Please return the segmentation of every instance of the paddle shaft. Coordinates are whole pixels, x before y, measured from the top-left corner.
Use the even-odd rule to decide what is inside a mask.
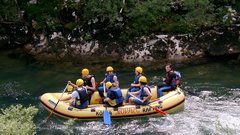
[[[164,116],[168,114],[167,113],[155,107],[150,106],[152,105],[147,104],[148,106],[152,108],[157,112]],[[130,93],[128,94],[130,95],[136,99],[142,102],[143,101],[134,95]]]
[[[61,96],[58,100],[55,106],[45,121],[46,124],[47,122],[53,113],[53,112],[57,106],[60,100],[63,96],[63,95],[65,92],[68,86],[68,84],[67,84],[62,93]]]

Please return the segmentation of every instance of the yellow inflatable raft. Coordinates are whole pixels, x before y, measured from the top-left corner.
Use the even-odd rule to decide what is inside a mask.
[[[159,115],[159,113],[154,110],[153,107],[157,107],[159,109],[168,113],[173,113],[182,108],[183,108],[184,104],[185,97],[183,92],[179,87],[175,90],[169,92],[163,96],[159,98],[156,97],[157,93],[156,88],[151,88],[152,92],[152,96],[150,104],[146,106],[134,105],[126,105],[119,107],[115,108],[111,107],[107,107],[107,110],[110,112],[111,118],[117,118],[141,116],[155,115]],[[82,109],[78,109],[68,105],[70,101],[60,101],[54,110],[54,112],[53,109],[58,101],[59,98],[61,97],[62,93],[46,93],[41,96],[40,95],[40,100],[43,105],[49,112],[53,111],[54,114],[65,118],[82,119],[92,119],[103,118],[103,112],[105,109],[104,104],[100,104],[101,99],[98,93],[99,92],[95,92],[91,98],[91,102],[88,108]],[[127,89],[122,89],[122,92],[124,96],[126,95]],[[69,93],[64,93],[63,97],[67,95]]]

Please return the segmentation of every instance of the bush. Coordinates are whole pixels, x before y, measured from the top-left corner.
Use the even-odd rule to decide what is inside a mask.
[[[36,126],[33,122],[33,119],[34,115],[38,112],[38,109],[33,106],[30,106],[24,109],[22,105],[13,105],[8,108],[4,109],[1,109],[0,114],[0,134],[9,135],[19,135],[36,134]]]

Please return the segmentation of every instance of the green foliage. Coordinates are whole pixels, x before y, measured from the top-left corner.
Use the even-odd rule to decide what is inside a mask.
[[[109,19],[109,22],[112,23],[116,21],[119,16],[119,11],[122,6],[122,4],[121,6],[122,0],[113,0],[115,1],[107,0],[89,0],[84,4],[86,4],[84,8],[84,18],[85,20],[89,20],[93,19],[97,17],[102,17],[102,19]]]
[[[140,36],[149,32],[153,31],[155,31],[151,28],[157,25],[161,26],[161,22],[164,23],[166,23],[164,21],[165,13],[170,11],[170,9],[167,4],[169,4],[169,1],[167,0],[152,0],[142,1],[132,0],[130,6],[131,7],[125,7],[127,8],[126,15],[127,16],[129,21],[128,22],[127,29],[132,30],[128,32],[130,32],[130,35],[133,35]],[[156,27],[154,27],[160,29],[162,28]]]
[[[0,21],[7,22],[11,22],[20,21],[21,19],[20,11],[18,6],[15,0],[1,0],[0,3]]]
[[[231,25],[230,21],[224,21],[223,19],[228,13],[226,6],[231,6],[239,12],[240,6],[240,1],[220,0],[222,1],[216,0],[50,0],[37,0],[36,3],[32,3],[28,0],[0,0],[0,22],[3,21],[24,22],[35,30],[51,31],[52,30],[65,30],[70,31],[78,27],[84,31],[80,34],[84,39],[113,40],[127,41],[140,36],[163,32],[166,33],[195,33],[200,31],[206,27]],[[22,19],[20,11],[24,11],[24,16]]]
[[[192,31],[198,30],[204,27],[208,27],[216,24],[215,21],[215,17],[213,5],[208,1],[210,0],[185,0],[184,3],[184,7],[185,5],[188,11],[188,12],[185,16],[186,23],[187,23]]]
[[[26,19],[30,21],[35,20],[40,28],[42,28],[49,27],[54,29],[57,27],[61,26],[58,16],[60,16],[60,12],[63,8],[63,0],[50,0],[52,1],[46,0],[41,0],[36,2],[38,3],[36,4],[29,4],[28,1],[23,1],[21,4],[25,10],[28,18]]]
[[[36,113],[37,113],[38,109],[33,106],[29,106],[28,108],[25,108],[21,105],[17,105],[13,106],[13,105],[8,108],[4,109],[1,109],[0,114],[0,134],[9,135],[19,135],[36,134],[36,126],[33,122],[33,118]]]
[[[236,9],[239,13],[240,11],[240,1],[238,0],[239,1],[236,0]]]

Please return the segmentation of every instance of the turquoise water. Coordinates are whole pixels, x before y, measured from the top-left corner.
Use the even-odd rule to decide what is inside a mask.
[[[209,134],[239,134],[240,130],[240,73],[240,63],[238,62],[221,58],[205,61],[200,64],[178,64],[182,67],[177,68],[182,74],[182,88],[186,94],[185,106],[184,110],[166,117],[160,117],[112,120],[113,123],[110,127],[104,126],[102,120],[90,121],[76,121],[72,127],[74,134],[160,134],[183,135],[194,134],[198,135]],[[84,62],[76,63],[62,63],[48,64],[36,61],[22,54],[12,54],[8,52],[0,52],[0,90],[0,107],[3,108],[13,104],[22,104],[27,107],[30,104],[35,106],[40,110],[35,119],[35,123],[37,126],[37,134],[63,134],[68,133],[65,124],[66,120],[53,115],[47,124],[42,124],[44,119],[48,116],[48,113],[40,104],[38,97],[44,93],[49,92],[62,92],[68,80],[74,81],[79,78],[81,69],[87,67],[94,73],[98,81],[102,81],[105,68],[108,64],[101,62],[90,65]],[[124,88],[129,87],[134,75],[134,66],[125,66],[120,63],[115,62],[116,66],[114,66],[119,76],[121,85]],[[158,68],[145,67],[144,70],[146,75],[151,83],[156,83],[164,73],[164,69]]]

